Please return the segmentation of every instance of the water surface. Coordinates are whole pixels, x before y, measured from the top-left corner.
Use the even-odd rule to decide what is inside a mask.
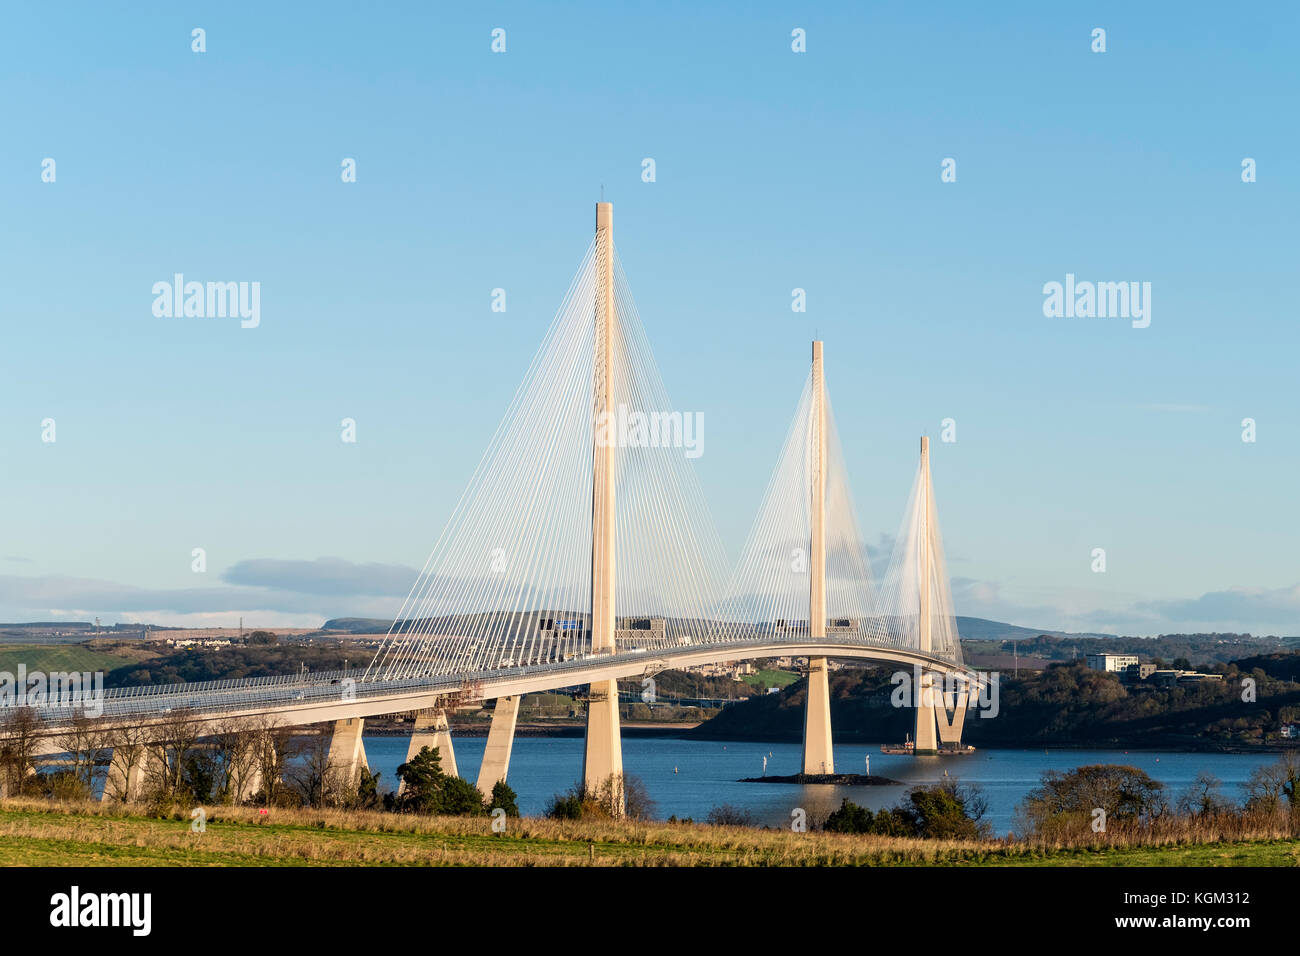
[[[802,747],[798,744],[685,740],[677,738],[626,737],[622,742],[625,772],[640,777],[656,804],[655,815],[663,820],[672,815],[702,820],[715,805],[731,804],[749,809],[761,825],[788,826],[794,808],[802,808],[810,815],[823,814],[839,806],[843,797],[874,810],[897,803],[910,786],[939,781],[946,772],[964,783],[979,784],[989,802],[987,818],[999,835],[1012,828],[1014,806],[1039,783],[1042,772],[1098,763],[1131,764],[1165,784],[1174,800],[1204,770],[1223,780],[1225,795],[1236,799],[1253,768],[1278,760],[1274,754],[1222,754],[1105,750],[982,750],[962,757],[914,757],[880,754],[878,743],[835,746],[836,771],[864,773],[868,754],[871,773],[901,781],[899,786],[850,787],[739,783],[740,778],[762,775],[765,755],[768,775],[798,774]],[[541,815],[554,795],[570,788],[581,776],[583,745],[582,738],[521,737],[514,741],[508,780],[525,815]],[[370,769],[382,774],[381,787],[395,786],[397,766],[405,760],[408,738],[368,735],[364,741]],[[460,776],[475,781],[487,738],[467,737],[453,740]]]

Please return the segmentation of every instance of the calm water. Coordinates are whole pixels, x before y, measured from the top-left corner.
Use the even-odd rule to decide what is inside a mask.
[[[979,784],[990,803],[987,818],[999,835],[1011,829],[1014,807],[1048,769],[1065,770],[1097,762],[1133,765],[1165,784],[1174,799],[1204,770],[1220,778],[1226,796],[1240,797],[1240,786],[1257,766],[1275,761],[1278,756],[1093,750],[982,750],[967,756],[949,758],[892,756],[879,753],[879,744],[835,746],[835,764],[837,771],[862,773],[869,753],[871,773],[902,781],[900,786],[845,787],[739,783],[738,779],[762,774],[762,757],[770,753],[766,772],[778,776],[799,773],[801,747],[797,744],[705,741],[630,737],[622,740],[625,771],[641,778],[656,804],[656,817],[674,815],[702,820],[713,806],[726,803],[748,808],[762,825],[788,826],[792,808],[802,807],[812,816],[838,807],[843,796],[874,810],[897,803],[909,786],[940,780],[945,770],[963,782]],[[581,775],[583,739],[522,737],[514,741],[508,780],[525,815],[540,815],[554,794],[569,789]],[[366,737],[364,743],[371,770],[382,774],[381,787],[392,788],[396,782],[396,768],[406,758],[407,737]],[[475,781],[486,739],[465,737],[453,740],[460,776]]]

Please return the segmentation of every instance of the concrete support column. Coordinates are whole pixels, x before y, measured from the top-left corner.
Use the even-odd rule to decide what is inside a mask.
[[[834,774],[828,680],[827,659],[823,657],[809,658],[808,686],[804,725],[802,774]]]
[[[147,767],[149,752],[147,748],[140,747],[133,765],[128,770],[124,765],[121,753],[115,749],[109,765],[107,777],[99,799],[118,800],[120,795],[124,793],[126,802],[136,802],[143,798],[147,783]]]
[[[442,771],[449,776],[459,776],[447,717],[445,711],[441,709],[417,712],[406,758],[407,763],[414,758],[425,746],[438,751]],[[399,786],[399,793],[404,789],[405,780]]]
[[[590,684],[589,691],[587,735],[584,756],[583,779],[588,792],[593,794],[608,778],[615,777],[615,787],[621,787],[623,771],[621,748],[617,680],[609,680]]]
[[[938,747],[936,710],[943,707],[938,691],[935,686],[935,674],[931,671],[921,669],[915,701],[914,700],[916,717],[914,740],[914,753],[919,755],[936,753]]]
[[[244,779],[239,782],[239,793],[234,795],[238,803],[251,798],[262,790],[264,783],[262,770],[260,765],[257,761],[253,761],[244,773]]]
[[[812,345],[813,435],[813,462],[809,569],[810,573],[809,612],[810,638],[815,641],[826,639],[827,609],[825,579],[826,558],[825,537],[825,496],[827,461],[826,414],[822,341],[814,341]],[[827,661],[826,657],[810,657],[804,729],[802,770],[803,774],[833,774],[834,770]]]
[[[521,697],[517,696],[497,698],[476,786],[486,799],[490,797],[493,788],[497,782],[506,780]]]
[[[361,767],[368,769],[362,736],[364,724],[364,718],[357,717],[335,721],[328,757],[328,767],[342,774],[350,787],[359,784]]]
[[[943,744],[956,747],[960,746],[965,717],[968,709],[969,695],[968,690],[962,689],[951,695],[943,695],[936,690],[934,712],[939,739]],[[953,706],[952,718],[948,716],[948,704]]]

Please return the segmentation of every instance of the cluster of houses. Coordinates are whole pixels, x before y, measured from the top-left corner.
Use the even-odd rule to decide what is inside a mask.
[[[185,638],[170,638],[164,639],[165,646],[176,648],[195,647],[215,648],[228,647],[233,643],[230,639],[222,638],[198,638],[189,637]]]
[[[746,661],[711,663],[686,667],[682,670],[708,677],[724,677],[739,680],[746,676],[756,674],[757,670],[752,662]]]
[[[1155,686],[1170,686],[1195,683],[1203,681],[1223,681],[1222,675],[1201,673],[1196,671],[1168,668],[1158,668],[1154,663],[1142,663],[1137,655],[1101,654],[1088,654],[1086,659],[1088,668],[1096,670],[1117,673],[1124,682],[1137,684],[1149,681]]]

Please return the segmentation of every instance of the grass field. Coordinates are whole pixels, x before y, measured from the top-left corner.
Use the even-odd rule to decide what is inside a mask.
[[[1119,866],[1294,866],[1300,864],[1300,841],[1281,840],[1096,849],[1036,850],[994,842],[931,841],[684,824],[510,819],[505,834],[493,834],[490,818],[425,818],[352,811],[271,810],[264,819],[252,808],[209,808],[204,832],[194,832],[188,811],[161,818],[100,804],[62,805],[30,800],[0,800],[0,865],[248,866],[430,865],[631,866],[697,865],[712,866],[922,865]]]
[[[764,669],[752,675],[747,675],[741,679],[752,686],[762,682],[768,687],[785,687],[799,680],[801,675],[787,671]]]
[[[74,671],[107,672],[126,664],[127,658],[88,649],[81,645],[0,645],[0,670],[16,674],[19,664],[25,665],[27,672],[40,671],[45,673]]]

